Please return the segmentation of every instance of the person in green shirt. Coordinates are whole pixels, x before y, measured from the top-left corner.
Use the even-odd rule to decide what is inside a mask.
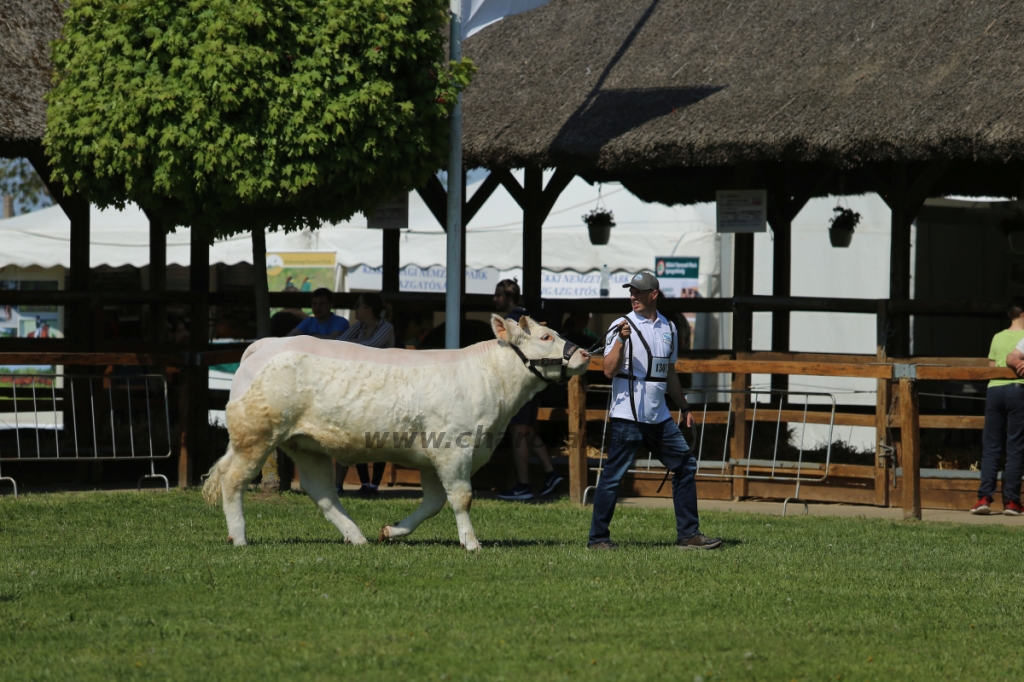
[[[978,501],[970,511],[973,514],[990,514],[997,481],[999,461],[1005,455],[1006,459],[1002,492],[1004,514],[1016,516],[1024,512],[1020,497],[1022,470],[1024,466],[1024,379],[994,379],[989,382],[986,399],[980,486],[978,492]],[[998,333],[993,337],[989,355],[989,365],[993,367],[1006,367],[1010,363],[1016,369],[1020,362],[1013,354],[1020,354],[1016,347],[1024,340],[1024,297],[1015,297],[1008,308],[1007,314],[1011,321],[1009,328]]]

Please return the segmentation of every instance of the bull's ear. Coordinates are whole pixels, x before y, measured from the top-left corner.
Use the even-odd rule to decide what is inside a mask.
[[[492,329],[495,335],[499,340],[508,341],[507,321],[499,315],[495,314],[492,314],[491,319],[491,323]]]
[[[530,321],[528,316],[524,315],[520,317],[518,325],[521,330],[526,333],[529,333],[529,325]]]

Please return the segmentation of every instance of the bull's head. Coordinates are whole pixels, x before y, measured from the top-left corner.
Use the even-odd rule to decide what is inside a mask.
[[[561,337],[547,327],[539,324],[525,315],[521,317],[518,323],[495,314],[491,317],[492,329],[499,340],[507,342],[509,346],[520,358],[530,371],[546,382],[553,383],[564,381],[570,376],[583,374],[589,364],[589,353]]]

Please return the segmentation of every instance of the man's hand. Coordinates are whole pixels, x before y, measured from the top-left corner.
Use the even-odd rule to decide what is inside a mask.
[[[603,372],[607,378],[612,378],[617,373],[622,362],[625,339],[628,339],[631,333],[631,328],[628,321],[623,321],[619,327],[617,333],[617,339],[613,342],[611,350],[603,357]]]
[[[1024,377],[1024,354],[1019,350],[1015,349],[1007,356],[1006,361],[1007,366],[1015,370],[1017,376]]]
[[[683,420],[684,425],[688,428],[692,428],[696,422],[693,414],[691,410],[687,407],[683,416]]]

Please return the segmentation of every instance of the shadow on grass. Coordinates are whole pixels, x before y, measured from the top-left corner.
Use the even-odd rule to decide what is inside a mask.
[[[20,597],[21,593],[19,592],[11,592],[7,593],[0,593],[0,603],[7,603],[16,601]]]

